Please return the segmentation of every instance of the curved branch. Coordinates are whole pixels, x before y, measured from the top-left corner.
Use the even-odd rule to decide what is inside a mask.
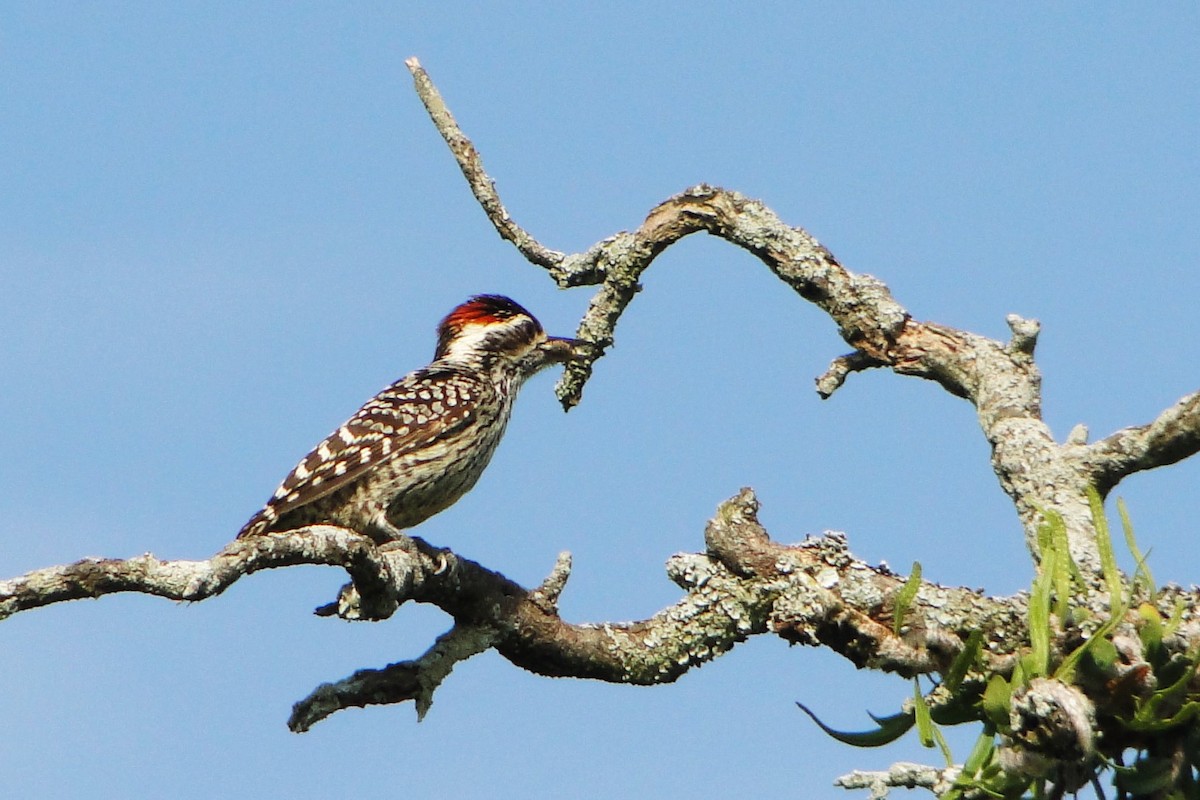
[[[392,664],[382,669],[365,669],[337,682],[322,684],[307,697],[295,704],[287,726],[295,733],[307,732],[314,724],[345,708],[390,704],[413,701],[420,721],[432,705],[433,693],[458,663],[487,650],[495,643],[495,631],[475,626],[456,626],[439,638],[419,659]]]
[[[787,225],[763,204],[732,191],[701,184],[688,189],[653,208],[636,231],[616,233],[579,254],[567,255],[544,247],[511,220],[468,137],[460,129],[417,59],[407,60],[416,89],[493,226],[533,263],[545,267],[560,286],[600,285],[579,326],[576,337],[592,344],[591,354],[568,365],[555,391],[566,409],[578,403],[595,364],[614,340],[616,325],[638,291],[641,276],[659,254],[682,237],[705,231],[753,254],[795,292],[827,313],[854,352],[836,358],[816,386],[821,397],[828,398],[852,373],[880,366],[931,380],[975,405],[980,425],[992,449],[992,465],[1003,489],[1013,500],[1024,527],[1028,549],[1037,557],[1037,533],[1047,509],[1059,513],[1066,524],[1071,555],[1091,582],[1098,587],[1102,571],[1085,490],[1095,484],[1105,493],[1130,472],[1172,463],[1200,451],[1200,397],[1191,394],[1148,426],[1127,429],[1083,450],[1073,438],[1060,447],[1041,418],[1041,376],[1033,358],[1040,327],[1037,321],[1008,315],[1012,337],[1007,343],[929,322],[917,322],[878,279],[844,269],[831,252],[805,230]]]
[[[529,591],[493,570],[416,540],[379,546],[366,537],[330,525],[236,540],[207,561],[164,561],[147,554],[126,560],[92,559],[37,571],[0,584],[0,616],[67,600],[133,591],[179,600],[199,600],[219,594],[240,577],[261,569],[298,564],[328,564],[348,569],[355,580],[353,592],[344,591],[336,612],[348,618],[363,618],[362,607],[391,610],[409,600],[436,605],[455,618],[455,627],[420,658],[375,670],[362,670],[341,681],[323,685],[296,706],[290,724],[298,732],[342,708],[414,700],[421,715],[429,707],[433,692],[457,662],[491,647],[517,666],[538,674],[644,685],[671,682],[690,669],[711,660],[753,635],[772,633],[793,642],[828,646],[857,664],[909,675],[945,670],[972,629],[986,630],[996,644],[988,658],[1000,666],[1023,639],[1023,600],[986,598],[982,593],[925,583],[907,611],[901,635],[894,632],[893,607],[904,580],[886,570],[853,559],[839,533],[789,547],[772,541],[757,520],[758,502],[748,488],[721,506],[706,530],[707,554],[675,555],[667,564],[668,575],[687,592],[678,602],[645,620],[627,623],[573,624],[560,619],[553,605],[569,573],[569,558],[561,555],[552,573],[538,589]]]
[[[1086,496],[1088,479],[1075,450],[1058,446],[1041,416],[1041,377],[1033,358],[1039,324],[1010,314],[1007,320],[1013,335],[1008,343],[932,323],[916,321],[878,279],[846,270],[829,251],[804,229],[787,225],[765,205],[735,192],[702,184],[688,189],[653,208],[635,232],[618,232],[581,253],[567,256],[546,249],[511,220],[482,167],[476,150],[452,118],[424,69],[413,58],[407,62],[420,96],[493,225],[532,262],[546,268],[561,287],[600,284],[575,335],[593,346],[589,355],[568,365],[555,391],[566,409],[578,403],[596,362],[613,341],[617,323],[637,292],[642,274],[663,250],[686,236],[703,230],[751,253],[797,293],[826,312],[854,352],[836,359],[816,385],[824,398],[840,387],[850,373],[877,366],[935,381],[952,394],[968,399],[975,407],[982,430],[992,448],[992,465],[1002,487],[1014,502],[1031,552],[1037,557],[1037,534],[1044,510],[1058,511],[1066,524],[1071,555],[1088,578],[1099,586],[1102,571]]]
[[[364,536],[328,525],[237,540],[207,561],[163,561],[146,554],[129,560],[94,559],[38,571],[0,583],[0,615],[67,600],[133,590],[178,600],[198,600],[217,595],[240,577],[261,569],[298,564],[332,564],[349,570],[355,581],[352,591],[344,590],[336,612],[348,618],[364,618],[363,608],[390,610],[409,600],[438,606],[454,618],[455,626],[418,659],[360,671],[344,679],[320,686],[295,706],[289,724],[297,732],[344,708],[413,701],[420,716],[429,709],[434,692],[458,662],[491,648],[516,665],[536,674],[642,685],[668,683],[756,634],[774,634],[791,642],[828,647],[859,666],[906,675],[946,673],[972,632],[982,632],[986,645],[977,668],[985,674],[1006,674],[1028,645],[1025,597],[989,598],[981,592],[922,582],[896,624],[897,599],[907,582],[900,576],[853,558],[842,534],[830,533],[793,546],[774,543],[757,519],[758,503],[752,491],[745,489],[719,507],[705,529],[706,553],[674,555],[667,564],[667,575],[686,592],[677,602],[644,621],[626,623],[572,624],[561,619],[553,605],[569,574],[569,556],[561,555],[549,577],[536,590],[528,591],[501,574],[416,539],[379,546]],[[1164,618],[1182,608],[1179,631],[1190,630],[1184,649],[1200,633],[1198,592],[1172,588],[1155,599]],[[1078,644],[1079,630],[1065,630],[1053,646],[1056,660]]]
[[[894,616],[905,581],[885,568],[869,566],[850,555],[844,535],[832,533],[791,547],[773,542],[757,520],[758,503],[749,489],[721,505],[705,531],[706,553],[671,557],[667,575],[686,592],[678,602],[647,619],[629,623],[573,624],[560,619],[556,606],[571,569],[565,553],[542,585],[531,591],[474,562],[413,539],[381,545],[350,531],[325,525],[237,540],[206,561],[162,561],[148,554],[127,560],[90,559],[0,582],[0,617],[56,602],[133,591],[189,602],[215,596],[242,576],[265,568],[320,563],[346,569],[354,582],[317,613],[352,619],[384,619],[406,600],[434,604],[454,617],[455,626],[421,657],[323,685],[296,706],[290,724],[298,731],[345,707],[412,700],[422,715],[455,663],[490,648],[532,673],[638,684],[665,683],[756,634],[772,633],[793,642],[826,646],[859,665],[907,675],[946,671],[972,631],[981,631],[988,641],[979,668],[1004,673],[1027,644],[1025,601],[923,582],[898,621]],[[828,396],[853,372],[879,366],[931,380],[974,404],[1001,484],[1017,505],[1033,550],[1042,510],[1057,510],[1067,523],[1072,555],[1086,576],[1101,575],[1085,491],[1090,481],[1111,485],[1128,473],[1176,461],[1200,450],[1200,395],[1190,395],[1149,425],[1119,432],[1089,447],[1080,433],[1059,446],[1041,419],[1040,375],[1033,360],[1039,323],[1010,315],[1011,340],[1007,343],[913,318],[879,280],[847,270],[807,231],[786,225],[762,203],[724,189],[700,184],[656,206],[636,231],[617,234],[574,256],[547,249],[511,221],[469,140],[465,138],[418,62],[409,60],[417,88],[482,206],[500,233],[565,286],[600,284],[578,331],[594,347],[587,361],[569,366],[559,393],[567,407],[576,402],[593,365],[612,341],[617,323],[639,288],[640,275],[665,248],[691,233],[708,232],[752,253],[797,293],[829,314],[853,352],[836,360],[817,387]],[[1200,637],[1197,594],[1175,589],[1159,595],[1164,618],[1182,608],[1181,629]]]
[[[897,762],[885,771],[866,771],[856,770],[835,780],[834,785],[840,788],[870,790],[872,800],[880,800],[889,796],[891,789],[900,788],[905,789],[922,788],[928,790],[939,797],[950,791],[954,786],[962,768],[956,766],[939,768],[908,762]]]
[[[1175,463],[1200,451],[1200,391],[1186,396],[1161,413],[1151,424],[1123,429],[1087,447],[1083,459],[1092,481],[1102,494],[1106,494],[1123,478],[1133,473]]]
[[[851,373],[887,366],[884,362],[858,351],[834,358],[828,370],[816,379],[816,385],[819,396],[823,399],[828,399],[838,389],[842,386]]]
[[[529,261],[552,271],[560,266],[565,257],[563,253],[545,247],[512,220],[502,203],[492,180],[483,169],[482,160],[471,142],[462,132],[438,91],[417,59],[413,57],[405,60],[405,64],[413,75],[415,88],[431,119],[447,143],[461,167],[474,196],[484,209],[503,239],[512,242]]]
[[[19,577],[0,582],[0,620],[19,612],[55,603],[125,592],[140,592],[179,601],[198,601],[221,594],[241,577],[260,570],[306,564],[345,567],[360,590],[385,605],[389,597],[394,610],[396,590],[407,582],[370,539],[346,529],[320,524],[284,533],[235,540],[206,561],[163,561],[148,553],[126,560],[88,558],[71,564],[36,570]]]

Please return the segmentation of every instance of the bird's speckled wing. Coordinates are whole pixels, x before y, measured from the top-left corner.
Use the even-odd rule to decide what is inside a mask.
[[[284,480],[265,507],[248,522],[239,533],[239,537],[268,530],[273,522],[288,512],[319,499],[354,481],[381,463],[430,447],[441,438],[458,435],[477,422],[480,396],[490,389],[474,378],[454,369],[423,369],[409,374],[380,392],[306,456]]]

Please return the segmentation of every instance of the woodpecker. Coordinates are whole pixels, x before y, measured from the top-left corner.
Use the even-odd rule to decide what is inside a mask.
[[[266,504],[239,532],[238,538],[325,522],[353,529],[381,543],[404,537],[401,533],[452,505],[478,481],[505,431],[516,394],[526,379],[546,367],[574,357],[577,340],[547,336],[538,320],[511,299],[496,295],[477,295],[454,309],[439,323],[434,361],[386,387],[300,461]]]

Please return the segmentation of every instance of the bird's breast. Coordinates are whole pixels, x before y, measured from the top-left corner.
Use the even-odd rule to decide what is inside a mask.
[[[490,461],[507,425],[508,414],[503,414],[486,424],[475,436],[453,437],[433,443],[419,452],[397,458],[390,468],[384,467],[376,479],[388,482],[388,486],[373,487],[372,491],[391,497],[386,513],[388,521],[400,528],[410,528],[449,507],[474,486]]]

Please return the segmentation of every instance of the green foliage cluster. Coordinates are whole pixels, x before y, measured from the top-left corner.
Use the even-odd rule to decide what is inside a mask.
[[[1029,591],[1028,620],[1029,641],[1007,674],[987,673],[980,632],[972,633],[932,694],[923,695],[915,678],[912,700],[904,711],[888,717],[872,717],[879,728],[854,734],[833,730],[800,705],[828,735],[859,748],[886,745],[915,727],[922,745],[939,748],[949,768],[955,763],[939,726],[982,722],[982,730],[945,800],[976,798],[1058,798],[1091,782],[1099,788],[1099,775],[1109,772],[1118,797],[1181,800],[1200,797],[1200,685],[1196,679],[1200,647],[1181,650],[1177,635],[1185,609],[1181,600],[1166,619],[1153,602],[1159,595],[1123,502],[1117,501],[1125,540],[1136,565],[1132,578],[1126,580],[1117,565],[1102,499],[1095,491],[1088,492],[1109,605],[1104,620],[1094,619],[1079,599],[1088,589],[1068,550],[1066,526],[1060,516],[1048,511],[1039,534],[1040,566]],[[1048,687],[1059,689],[1058,696],[1088,698],[1078,706],[1094,708],[1069,747],[1061,737],[1045,739],[1017,724],[1023,695]],[[913,575],[897,595],[895,629],[898,633],[919,586],[920,565],[914,565]],[[1117,632],[1127,622],[1137,637]]]

